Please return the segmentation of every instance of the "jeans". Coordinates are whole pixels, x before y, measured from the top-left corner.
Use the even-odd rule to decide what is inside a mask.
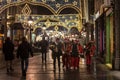
[[[24,59],[21,59],[21,64],[22,74],[25,74],[26,73],[28,68],[29,60],[28,58]]]

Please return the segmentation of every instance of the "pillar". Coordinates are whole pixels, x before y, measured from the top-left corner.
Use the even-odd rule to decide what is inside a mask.
[[[114,22],[115,36],[115,41],[114,39],[115,43],[114,44],[115,46],[113,58],[113,69],[120,70],[120,0],[114,0]]]

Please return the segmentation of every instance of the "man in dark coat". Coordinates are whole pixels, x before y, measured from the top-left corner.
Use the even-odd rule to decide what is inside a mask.
[[[13,71],[12,64],[12,62],[14,58],[14,54],[13,53],[14,49],[14,45],[10,39],[11,38],[7,37],[4,44],[3,43],[3,47],[2,50],[5,57],[6,64],[7,70],[7,72],[12,71]]]
[[[21,58],[21,63],[22,75],[25,76],[26,76],[26,74],[29,62],[29,58],[28,60],[30,53],[33,58],[33,55],[32,46],[28,43],[26,38],[24,37],[22,38],[22,42],[18,47],[17,54],[17,58],[21,57],[19,58]]]
[[[46,63],[46,54],[48,50],[49,46],[49,44],[47,40],[46,41],[44,36],[40,42],[39,47],[41,48],[42,58],[42,64],[45,60],[45,65]]]

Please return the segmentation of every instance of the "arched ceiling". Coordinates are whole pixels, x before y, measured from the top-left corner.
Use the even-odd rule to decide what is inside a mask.
[[[77,13],[81,15],[81,9],[73,5],[72,5],[69,4],[69,5],[63,5],[63,6],[61,6],[57,10],[53,9],[51,6],[48,5],[43,3],[25,2],[22,3],[20,2],[20,3],[10,3],[10,4],[6,4],[6,5],[4,5],[3,7],[0,7],[0,13],[2,13],[6,9],[10,7],[15,6],[16,7],[16,6],[20,6],[23,7],[23,5],[28,4],[33,6],[31,8],[37,8],[40,9],[42,11],[41,14],[42,14],[42,12],[44,13],[49,14],[49,13],[53,13],[55,15],[55,14],[58,14],[61,13],[61,11],[62,11],[62,15],[64,12],[67,12],[65,10],[67,10],[68,12],[70,12],[70,13],[68,13],[69,15],[70,13]],[[49,12],[48,13],[46,12],[48,10]],[[63,11],[62,10],[63,10]]]
[[[75,9],[71,8],[65,8],[58,14],[78,14],[78,13]]]
[[[47,15],[53,15],[55,13],[52,12],[47,8],[43,6],[30,5],[31,10],[32,8],[32,13],[30,14],[34,14]]]
[[[0,7],[0,13],[7,8],[11,6],[16,6],[24,4],[40,5],[45,7],[50,8],[51,11],[55,11],[56,12],[57,11],[58,12],[60,8],[62,8],[64,6],[68,5],[73,6],[79,9],[80,11],[80,1],[78,0],[0,0],[0,4],[1,2]]]

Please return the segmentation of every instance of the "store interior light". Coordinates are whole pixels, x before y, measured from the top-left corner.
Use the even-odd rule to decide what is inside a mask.
[[[43,27],[43,30],[47,29],[45,28],[47,27]]]
[[[32,21],[28,21],[29,24],[32,24],[34,22]]]
[[[33,20],[31,16],[28,18],[28,24],[32,24],[33,22]]]

